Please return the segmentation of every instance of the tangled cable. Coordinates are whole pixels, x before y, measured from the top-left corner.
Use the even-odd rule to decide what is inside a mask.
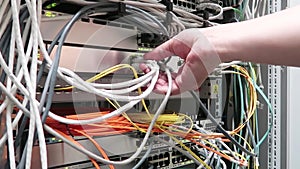
[[[138,75],[136,70],[129,64],[120,64],[103,71],[87,80],[83,79],[76,73],[65,68],[59,67],[61,52],[65,40],[73,25],[82,17],[97,13],[104,14],[117,11],[120,3],[126,4],[126,13],[135,15],[129,20],[124,20],[124,22],[136,24],[140,31],[156,30],[158,34],[164,34],[169,38],[188,27],[202,27],[204,21],[202,17],[177,8],[172,11],[168,11],[173,17],[172,22],[168,25],[161,24],[166,18],[165,6],[154,1],[146,0],[141,2],[135,1],[120,1],[114,0],[97,3],[85,1],[80,2],[86,5],[75,14],[56,36],[51,44],[46,48],[39,26],[42,16],[42,1],[32,1],[26,0],[23,5],[18,1],[3,0],[1,4],[0,11],[0,61],[1,69],[0,84],[1,94],[0,117],[5,114],[5,130],[0,139],[0,151],[7,143],[9,168],[31,168],[32,150],[37,139],[39,148],[41,168],[47,169],[47,153],[44,130],[55,137],[60,138],[67,144],[88,156],[96,168],[100,168],[99,163],[108,164],[111,169],[116,165],[126,165],[141,157],[147,142],[151,145],[145,156],[150,153],[155,139],[177,150],[201,167],[210,168],[213,164],[224,169],[227,161],[242,166],[249,166],[250,157],[257,159],[256,155],[262,142],[266,139],[267,134],[270,130],[271,125],[265,135],[260,139],[258,133],[256,109],[257,97],[256,91],[263,96],[263,93],[256,84],[256,77],[252,67],[248,70],[243,67],[236,65],[240,62],[224,63],[216,70],[224,74],[233,74],[244,77],[245,81],[240,83],[240,89],[242,96],[240,124],[234,126],[231,131],[226,131],[210,116],[210,120],[216,123],[220,132],[207,131],[203,128],[194,124],[193,119],[187,115],[176,112],[169,114],[164,113],[167,102],[170,98],[172,79],[170,69],[162,63],[159,64],[155,61],[146,60],[139,61],[147,65],[152,70],[146,74]],[[87,112],[83,115],[61,116],[50,111],[54,92],[67,90],[74,90],[87,93],[91,93],[106,99],[114,108],[114,110],[103,112]],[[139,147],[129,158],[122,161],[112,161],[93,137],[123,134],[137,131],[143,133],[144,137]],[[160,71],[165,71],[169,87],[160,105],[154,113],[149,111],[144,100],[151,94],[158,79]],[[115,83],[107,84],[96,83],[96,81],[123,69],[130,69],[135,79]],[[100,156],[87,150],[72,136],[83,136],[90,140],[100,153]],[[223,11],[230,10],[216,4],[204,3],[198,7],[209,7],[218,9],[219,14],[209,17],[207,22],[213,25],[212,21],[222,15]],[[127,113],[131,108],[141,103],[146,113]],[[43,76],[47,77],[41,92],[41,98],[37,100],[37,84],[40,84]],[[55,87],[57,78],[65,81],[70,87]],[[168,142],[153,134],[153,132],[170,137],[172,141]],[[19,164],[14,163],[16,159],[15,155],[17,149],[21,149]],[[53,52],[56,45],[55,58],[51,59],[49,55]],[[195,144],[193,149],[185,145],[186,142]],[[26,141],[25,147],[20,144],[23,137]],[[18,128],[16,136],[13,135],[13,129]],[[255,167],[259,166],[257,160],[253,160]],[[194,95],[201,107],[201,100]],[[234,71],[223,70],[232,67]],[[137,169],[142,161],[136,165]],[[44,59],[38,58],[41,54]],[[27,131],[29,136],[24,135]],[[147,13],[152,12],[154,16]],[[147,86],[145,90],[140,89]]]

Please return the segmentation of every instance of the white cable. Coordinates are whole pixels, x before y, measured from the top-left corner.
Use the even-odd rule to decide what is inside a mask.
[[[36,71],[37,59],[36,61],[37,46],[40,46],[42,52],[50,65],[52,62],[45,49],[40,31],[37,25],[39,16],[36,16],[40,13],[36,11],[35,2],[27,0],[26,3],[28,4],[30,15],[32,20],[27,20],[27,24],[31,21],[31,31],[29,39],[29,44],[27,47],[26,54],[22,51],[19,38],[22,37],[23,43],[26,33],[26,31],[23,36],[18,35],[16,41],[18,52],[19,54],[18,63],[21,69],[20,73],[23,74],[25,79],[27,88],[24,87],[20,82],[20,80],[23,75],[19,75],[15,76],[12,71],[6,72],[15,87],[11,88],[12,93],[13,93],[12,88],[19,89],[25,95],[24,100],[29,98],[30,102],[31,116],[30,120],[31,124],[29,128],[30,138],[27,142],[31,143],[31,137],[34,130],[34,125],[37,125],[38,131],[38,137],[41,133],[39,130],[40,119],[37,115],[38,111],[35,109],[40,105],[35,99]],[[74,74],[70,77],[61,73],[66,70],[59,69],[58,76],[70,84],[74,83],[74,86],[84,91],[95,93],[100,96],[109,96],[112,98],[123,101],[130,101],[127,106],[122,108],[117,111],[110,114],[111,117],[117,115],[122,111],[129,109],[143,98],[147,97],[152,91],[157,80],[159,71],[157,67],[152,65],[151,70],[154,73],[149,73],[137,79],[131,80],[124,82],[112,84],[99,84],[86,82],[78,76]],[[142,95],[130,97],[124,95],[148,83],[151,80],[152,87],[148,88]],[[178,27],[172,23],[170,29],[173,35],[185,28],[183,23],[176,17],[174,20]],[[19,106],[21,103],[16,99],[11,103],[15,103],[18,107],[22,107],[27,115],[29,113],[25,106],[27,104]],[[87,123],[99,120],[99,121],[104,120],[95,118],[90,121],[73,121],[70,123],[82,124],[81,122]],[[31,67],[30,72],[23,69],[28,69],[27,64],[32,50],[33,55],[31,59]],[[26,162],[26,168],[30,168],[31,155],[27,155]],[[41,159],[43,169],[45,167],[47,160]],[[13,94],[10,94],[8,98],[12,101]],[[4,100],[5,107],[9,107],[7,105],[8,101]],[[19,120],[22,114],[20,110],[18,116]],[[8,132],[3,135],[2,140],[4,140]],[[66,120],[58,116],[59,120],[64,121]],[[12,126],[16,125],[15,119]],[[139,154],[140,149],[134,154]],[[41,157],[45,156],[40,151]],[[29,143],[28,148],[33,147]],[[196,18],[190,17],[191,21]],[[129,162],[126,159],[124,163]],[[123,91],[120,86],[124,87]],[[2,84],[0,86],[6,88]],[[148,140],[146,136],[144,140]],[[42,150],[43,145],[40,144]],[[32,151],[28,150],[28,154]],[[38,10],[41,8],[38,5]],[[168,75],[169,82],[171,81]],[[28,76],[31,80],[28,81]],[[28,27],[26,24],[25,29]],[[49,116],[52,114],[50,111]],[[54,113],[53,116],[57,116]],[[109,119],[109,116],[105,117]],[[41,138],[39,137],[39,143]],[[18,32],[18,30],[13,32]]]
[[[230,62],[222,63],[217,67],[221,67],[222,69],[222,67],[227,68],[233,65],[239,64],[243,62],[239,61],[232,61]]]
[[[151,82],[149,86],[141,95],[135,96],[127,96],[112,94],[106,93],[102,90],[98,90],[91,85],[76,76],[73,76],[76,78],[71,81],[68,79],[64,77],[62,77],[64,80],[70,83],[73,83],[73,86],[81,90],[92,93],[96,95],[112,99],[118,98],[118,101],[126,101],[139,100],[144,98],[148,96],[154,88],[156,82],[158,78],[159,73],[157,69],[156,72],[156,73]],[[77,84],[79,83],[85,87],[86,88],[82,88],[82,86],[78,86]]]
[[[124,0],[126,1],[121,1],[122,2],[126,4],[129,4],[133,6],[141,7],[145,8],[146,7],[156,8],[164,10],[165,8],[165,6],[161,4],[155,3],[145,3],[136,1],[132,1]],[[180,15],[182,15],[182,16],[197,20],[202,22],[203,20],[204,19],[194,14],[188,12],[184,10],[176,8],[174,8],[173,11]],[[121,0],[111,0],[109,1],[116,2],[121,2],[119,1]]]
[[[11,10],[9,10],[5,18],[5,20],[1,23],[0,30],[0,37],[1,39],[4,32],[8,25],[11,18]]]
[[[142,151],[150,135],[151,131],[154,126],[156,121],[159,116],[163,111],[169,98],[171,93],[172,81],[171,73],[170,73],[169,69],[165,68],[168,80],[168,89],[164,99],[163,100],[163,101],[159,108],[155,114],[148,128],[144,138],[140,146],[137,150],[132,156],[125,160],[121,161],[111,161],[104,159],[89,151],[81,147],[79,147],[67,139],[63,137],[58,133],[48,126],[46,125],[44,125],[44,129],[48,132],[57,137],[61,139],[68,144],[79,151],[83,153],[96,160],[98,160],[103,163],[108,164],[122,165],[127,164],[133,161]]]
[[[17,49],[20,59],[21,57],[20,61],[22,62],[22,68],[24,72],[24,75],[26,83],[29,93],[30,106],[32,111],[30,112],[34,113],[36,121],[38,138],[40,147],[41,161],[42,167],[43,169],[47,168],[47,157],[45,156],[46,152],[46,145],[45,140],[44,133],[42,129],[42,125],[37,105],[35,101],[35,95],[31,94],[35,93],[33,85],[37,85],[31,83],[30,78],[25,59],[24,48],[20,31],[18,13],[18,7],[15,1],[11,1],[11,6],[13,17],[13,31],[15,31],[16,35],[16,39]],[[31,16],[34,17],[34,12],[31,6],[30,2],[26,2],[27,4],[28,9]],[[27,149],[29,151],[28,154],[32,154],[30,153],[32,146]],[[28,139],[27,144],[31,142],[33,142],[33,140]],[[34,26],[33,28],[31,29],[36,30]]]
[[[26,43],[27,37],[30,32],[29,31],[31,27],[31,23],[30,25],[31,21],[31,18],[28,18],[26,21],[25,27],[23,31],[23,38],[22,36],[23,40],[23,44],[25,44]]]
[[[235,153],[231,150],[229,146],[222,141],[220,140],[222,139],[216,139],[216,141],[222,145],[225,149],[229,151],[229,152],[234,158],[234,159],[238,160],[238,158]]]
[[[32,1],[31,5],[29,0],[25,0],[32,20],[32,29],[31,34],[33,37],[33,53],[31,61],[31,71],[30,69],[31,82],[33,87],[32,91],[31,95],[32,94],[36,95],[36,82],[37,84],[36,77],[37,67],[38,47],[38,32],[39,28],[38,23],[39,23],[38,19],[38,15],[36,10],[37,6],[36,5],[36,1]],[[46,152],[46,145],[44,135],[42,128],[42,124],[39,113],[38,108],[38,104],[35,104],[35,101],[32,105],[31,103],[31,107],[34,111],[35,118],[35,122],[37,127],[37,131],[40,149],[41,163],[43,169],[47,169],[47,156],[43,154],[47,153]],[[26,165],[27,168],[30,168],[31,160],[27,160],[29,159],[27,158],[26,162],[28,161],[30,166]],[[38,8],[39,12],[41,12],[41,3],[38,3],[39,7]],[[27,148],[30,147],[30,148],[33,146],[27,146]],[[34,127],[33,129],[33,134],[34,132]]]
[[[58,73],[59,77],[66,81],[67,83],[71,84],[75,87],[81,90],[98,95],[98,96],[105,97],[111,99],[119,98],[118,99],[118,101],[125,101],[138,100],[142,99],[146,97],[150,94],[153,89],[155,85],[155,83],[158,78],[159,73],[158,70],[159,69],[157,65],[154,65],[154,62],[153,62],[148,65],[151,69],[155,71],[155,74],[149,86],[141,95],[135,96],[127,96],[112,94],[107,93],[102,90],[100,90],[96,89],[93,85],[90,85],[90,83],[85,81],[73,72],[66,69],[64,69],[64,73],[66,73],[70,76],[72,77],[72,78],[64,76],[61,71],[58,71]],[[51,62],[50,60],[51,60],[48,54],[47,53],[44,57]],[[43,53],[45,49],[41,49],[42,51]],[[41,38],[38,40],[41,41]]]
[[[27,147],[26,156],[25,169],[30,169],[31,163],[32,152],[34,135],[35,127],[35,119],[36,121],[34,114],[32,113],[30,113],[29,128],[28,136],[27,140],[28,140],[26,145]],[[30,108],[33,108],[32,104],[30,104]]]
[[[32,41],[32,47],[30,47],[30,49],[33,48],[32,53],[30,71],[30,76],[33,89],[32,88],[33,95],[36,95],[36,78],[37,66],[36,62],[37,54],[37,46],[38,48],[37,39],[36,41],[37,35],[36,28],[34,25],[37,21],[35,17],[34,8],[35,10],[35,4],[33,1],[32,6],[33,10],[30,14],[32,22],[31,21],[31,26],[30,39],[34,39]],[[33,144],[34,144],[32,140],[34,139],[35,127],[36,120],[37,120],[33,112],[30,115],[29,127],[28,138],[27,147],[26,158],[25,169],[30,169],[31,163],[31,155]],[[42,168],[47,167],[46,165],[45,167],[45,163],[42,163]],[[27,0],[26,1],[27,6],[29,6],[30,2]],[[31,103],[29,108],[34,109]]]
[[[171,147],[172,147],[180,152],[187,157],[194,161],[197,165],[201,165],[201,163],[196,159],[187,151],[186,151],[181,148],[180,148],[173,143],[173,144],[158,137],[153,137],[160,142],[165,144]]]
[[[8,11],[7,10],[8,4],[9,4],[9,0],[3,0],[0,5],[1,5],[0,10],[0,24],[2,21],[2,17],[4,16],[4,12]]]
[[[227,166],[225,162],[221,159],[220,162],[222,165],[223,166],[222,169],[227,169]]]
[[[212,157],[214,154],[213,152],[210,152],[208,156],[206,158],[204,162],[206,164],[208,164],[208,162]],[[204,168],[203,164],[202,164],[198,166],[197,169],[201,169]]]
[[[243,63],[244,62],[238,61],[233,61],[231,62],[225,63],[221,63],[218,67],[214,69],[214,72],[221,71],[225,69],[230,67],[230,66]]]
[[[27,97],[29,97],[29,93],[28,92],[22,84],[21,85],[20,78],[22,76],[18,76],[18,78],[13,75],[12,72],[9,71],[7,65],[6,65],[1,53],[0,51],[0,64],[3,69],[7,75],[14,83],[22,93]],[[25,112],[27,111],[28,114],[30,114],[28,110],[20,104],[18,100],[10,93],[2,83],[0,83],[0,87],[3,92],[5,92],[6,96],[7,96],[12,100],[14,101],[17,106]],[[14,86],[13,89],[14,90],[15,90]]]
[[[50,117],[60,122],[68,124],[87,124],[99,122],[111,117],[121,114],[121,113],[126,111],[133,107],[136,104],[143,98],[144,98],[150,94],[154,87],[158,78],[159,72],[157,70],[154,78],[153,77],[150,85],[147,89],[147,90],[140,95],[134,97],[140,97],[140,99],[128,99],[133,101],[131,101],[120,108],[106,115],[92,119],[86,120],[75,120],[69,119],[62,117],[56,115],[50,112],[49,113],[49,117]],[[122,99],[119,97],[114,97],[112,98],[119,101]],[[94,92],[100,91],[98,90],[94,90]],[[122,96],[125,97],[132,97],[130,96]]]
[[[214,3],[201,3],[198,5],[196,6],[200,8],[200,9],[211,8],[216,10],[218,9],[220,10],[218,14],[214,16],[210,16],[208,20],[212,20],[219,19],[219,16],[220,18],[223,14],[223,7],[218,4]]]
[[[90,85],[91,85],[98,89],[111,89],[124,88],[135,85],[142,82],[146,80],[150,77],[153,78],[153,77],[157,71],[156,69],[150,69],[152,70],[148,73],[136,79],[131,80],[123,82],[114,83],[110,84],[104,84],[94,83],[90,83]],[[77,77],[75,78],[77,79],[81,78],[73,72],[68,69],[60,67],[59,70],[60,72],[70,76],[72,76],[67,78]],[[87,83],[89,82],[84,82]],[[66,77],[65,75],[64,77]]]
[[[129,93],[138,89],[138,88],[142,88],[140,87],[144,86],[149,83],[150,80],[151,82],[152,77],[149,77],[149,78],[142,82],[128,88],[121,89],[117,90],[109,90],[101,89],[105,92],[112,94],[124,94]]]
[[[134,100],[115,110],[110,113],[103,116],[97,117],[92,119],[84,120],[78,120],[68,119],[57,115],[51,112],[49,112],[49,117],[51,117],[53,119],[65,124],[73,124],[78,125],[91,124],[103,121],[107,119],[112,117],[117,116],[125,112],[130,109],[139,102],[141,101],[139,100]]]
[[[15,128],[18,124],[19,121],[23,114],[22,110],[19,110],[16,116],[13,121],[12,128]],[[0,140],[0,147],[2,147],[5,143],[7,139],[7,133],[4,133]],[[1,109],[0,114],[3,110],[2,107],[4,107],[4,109],[9,102],[9,101],[7,98],[0,106],[0,111]],[[25,98],[23,102],[23,103],[24,109],[25,107],[28,102],[29,101]],[[1,82],[0,85],[1,86],[3,86]],[[29,111],[27,112],[28,114],[29,116]]]
[[[174,13],[175,12],[171,12],[172,16],[173,16],[174,20],[178,25],[181,29],[182,30],[186,29],[185,28],[185,26],[181,23],[179,19]]]
[[[44,138],[42,140],[40,136],[44,135],[40,133],[41,127],[39,127],[40,123],[40,118],[37,110],[38,104],[34,97],[35,97],[35,91],[36,67],[37,59],[36,61],[37,49],[37,43],[41,46],[42,52],[47,53],[43,45],[41,36],[37,24],[36,14],[35,7],[36,9],[35,2],[29,2],[28,0],[26,1],[28,8],[32,20],[26,20],[32,23],[29,43],[26,54],[24,54],[24,49],[22,35],[21,37],[18,21],[18,8],[16,3],[12,1],[13,25],[13,32],[17,34],[16,39],[17,49],[19,56],[18,61],[18,65],[20,65],[21,75],[19,73],[17,77],[12,72],[6,69],[5,61],[1,57],[0,61],[4,71],[5,69],[9,79],[14,82],[14,86],[20,90],[24,95],[25,99],[29,98],[30,102],[30,109],[32,110],[30,114],[30,119],[29,136],[27,144],[26,168],[30,168],[31,158],[31,151],[33,143],[33,136],[35,125],[37,125],[38,136],[39,138],[41,159],[42,164],[42,168],[46,168],[47,164],[46,165],[47,159],[45,158],[45,146],[43,146]],[[134,100],[129,103],[128,106],[124,106],[123,110],[128,109],[138,102],[139,102],[141,98],[148,96],[153,89],[158,77],[159,72],[157,68],[153,70],[153,75],[149,74],[145,80],[148,81],[152,79],[150,86],[142,95],[135,97],[125,99],[128,100]],[[77,80],[75,75],[75,79],[69,78],[64,77],[69,80],[75,80],[75,84],[80,85],[88,90],[91,89],[95,90],[97,93],[101,94],[101,90],[98,90],[89,83],[85,82],[79,78]],[[125,93],[127,93],[132,90],[145,84],[146,82],[140,78],[141,79],[135,80],[136,84],[130,87]],[[28,73],[27,61],[28,62],[31,51],[32,50],[33,55],[31,59],[31,69]],[[13,101],[20,107],[20,103],[15,99],[13,99],[13,95],[8,92],[4,90]],[[24,74],[27,89],[20,83],[20,79]],[[118,95],[111,95],[111,97],[118,97]],[[1,88],[6,88],[1,84]],[[25,113],[27,109],[23,107]],[[122,113],[122,108],[118,110]],[[127,85],[131,83],[122,83]],[[128,97],[126,96],[122,96],[123,98]],[[117,93],[121,93],[118,90]],[[26,31],[24,34],[27,35]],[[38,37],[38,42],[36,41]],[[114,115],[113,113],[110,115]]]
[[[18,50],[20,57],[20,60],[24,60],[26,58],[26,54],[24,57],[24,52],[22,51],[23,47],[23,42],[19,40],[22,39],[21,36],[21,35],[17,27],[19,26],[18,22],[16,25],[16,21],[20,22],[16,18],[16,14],[18,17],[18,11],[16,10],[17,6],[16,4],[12,3],[13,19],[13,30],[16,30],[14,31],[13,32],[13,36],[16,32],[17,34],[17,38],[19,39],[16,39]],[[32,112],[30,115],[30,120],[28,140],[30,140],[27,142],[29,147],[27,148],[26,157],[26,169],[30,168],[31,158],[31,151],[32,149],[33,141],[29,141],[32,140],[33,140],[33,136],[35,123],[33,120],[34,120],[34,115]],[[15,43],[15,39],[13,39],[13,41],[11,44],[11,45]],[[32,104],[30,104],[31,110],[33,110]],[[11,56],[10,54],[10,59],[13,58],[12,54]],[[21,53],[23,53],[23,58],[20,54]],[[24,67],[24,64],[22,64],[22,67]],[[11,131],[7,131],[8,134]],[[24,68],[23,69],[24,71]],[[9,136],[8,137],[9,139]]]
[[[83,79],[73,79],[76,81],[73,81],[73,85],[78,88],[84,91],[89,92],[90,92],[99,96],[106,97],[110,99],[113,99],[118,98],[118,101],[125,101],[138,100],[142,99],[146,97],[150,94],[153,89],[158,78],[159,72],[158,74],[158,70],[155,75],[151,81],[150,85],[149,86],[141,95],[135,96],[126,96],[114,94],[110,94],[105,92],[102,90],[98,90],[84,81],[81,80]],[[83,87],[77,85],[78,80],[83,84],[85,88],[81,88]],[[63,79],[66,80],[68,79]]]
[[[10,169],[14,169],[16,168],[15,159],[14,143],[13,138],[13,130],[11,122],[12,118],[11,120],[11,115],[13,110],[13,106],[10,102],[6,108],[6,127],[7,131],[6,131],[8,139],[9,160],[10,160]]]
[[[11,169],[15,169],[16,167],[14,160],[15,162],[14,140],[13,142],[13,130],[11,122],[12,121],[11,116],[13,110],[13,106],[11,102],[10,101],[7,105],[6,110],[6,123],[7,131],[6,131],[8,139],[8,144],[9,156],[10,164],[9,164]],[[10,45],[8,63],[8,71],[13,72],[14,61],[15,55],[14,51],[15,49],[15,32],[12,32],[11,34]],[[10,78],[7,79],[6,87],[9,93],[11,92],[11,90],[12,82]],[[7,95],[5,99],[9,99]],[[12,94],[13,96],[13,93]]]

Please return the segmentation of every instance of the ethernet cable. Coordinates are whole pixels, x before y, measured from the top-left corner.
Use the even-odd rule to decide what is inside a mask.
[[[78,83],[77,85],[81,88],[85,90],[90,87],[85,87],[88,85],[94,86],[94,87],[98,84],[90,84],[92,83],[87,84],[81,80],[80,81],[78,76]],[[25,115],[29,113],[25,106],[26,106],[26,102],[24,101],[22,106],[19,101],[15,100],[14,102],[19,105],[19,108],[24,109]],[[42,41],[39,30],[38,33],[38,37],[37,37],[39,41],[38,41],[41,47],[41,51],[44,52],[45,52],[45,50],[42,44]],[[36,42],[31,41],[32,37],[30,37],[29,44],[30,44],[28,47],[27,53],[30,53],[31,47],[30,47],[33,43],[36,44]],[[70,78],[71,77],[63,77],[67,79],[67,80],[72,81],[74,77]],[[8,103],[9,102],[5,100],[3,106],[4,107],[6,107]],[[23,87],[23,90],[25,91],[20,90],[24,93],[27,89]],[[25,99],[27,99],[29,95],[28,94],[25,94]],[[137,86],[141,85],[138,81],[135,85]],[[60,74],[62,72],[58,72],[59,77],[64,75]],[[14,96],[10,95],[9,94],[10,100],[14,100],[11,98]],[[25,36],[22,37],[23,42],[24,41],[24,37],[26,37],[26,33],[25,32]],[[6,87],[1,84],[3,89],[6,89]],[[29,55],[25,54],[26,58],[27,58],[29,58]],[[23,71],[24,67],[22,67],[21,73],[25,72]],[[38,104],[35,100],[32,104]],[[23,66],[26,61],[26,63],[29,61],[28,60],[23,62]],[[14,119],[13,125],[11,126],[13,126],[16,124]],[[23,75],[19,76],[14,79],[18,79],[18,77],[22,77]],[[120,93],[120,91],[116,92],[120,94],[124,94],[125,93]],[[5,137],[4,136],[8,133],[5,133],[1,139]],[[14,87],[10,90],[16,89],[16,87]],[[9,93],[9,91],[5,90],[7,93],[8,95]],[[16,63],[19,64],[21,68],[21,66],[20,62]],[[30,73],[35,72],[31,70]],[[150,79],[151,75],[147,78]],[[13,84],[14,86],[16,85],[15,82]],[[135,88],[131,86],[131,89]],[[108,90],[104,92],[110,92]],[[18,117],[21,117],[20,113]],[[29,75],[24,75],[26,76],[28,76]],[[19,83],[17,82],[16,82],[17,84]],[[36,85],[33,83],[32,83],[32,84]],[[35,117],[33,116],[32,116],[33,118]],[[51,63],[50,61],[49,64]],[[61,70],[60,68],[59,71]],[[113,89],[112,91],[114,91]],[[117,91],[116,89],[115,91]],[[128,91],[130,91],[129,89]],[[2,9],[2,6],[1,7]],[[34,64],[35,66],[35,63]],[[27,166],[28,168],[28,165]]]
[[[249,155],[253,156],[257,156],[251,152],[250,152],[238,143],[235,139],[230,136],[230,134],[221,127],[220,124],[219,125],[208,111],[199,98],[195,93],[196,92],[191,92],[191,93],[195,99],[199,102],[201,109],[205,111],[207,115],[210,120],[212,120],[213,123],[217,125],[221,132],[228,138],[236,145],[244,152],[245,152]]]
[[[109,160],[109,158],[106,153],[100,145],[91,137],[87,134],[82,131],[75,129],[73,129],[73,131],[79,133],[84,136],[88,138],[98,150],[102,155],[105,159]],[[113,165],[109,165],[109,168],[111,169],[115,169]]]
[[[150,91],[150,92],[145,91],[143,94],[139,95],[140,100],[134,99],[135,100],[131,99],[128,100],[133,100],[128,103],[120,108],[109,114],[104,117],[99,117],[94,119],[77,121],[78,120],[72,120],[61,117],[54,114],[50,112],[49,113],[49,117],[50,117],[58,121],[69,124],[85,124],[98,122],[104,120],[113,116],[118,115],[125,111],[130,109],[131,108],[136,104],[141,101],[141,99],[150,94],[151,91],[150,90],[153,90],[155,84],[158,77],[158,73],[159,73],[157,70],[155,77],[153,78],[151,83],[148,89],[146,90]],[[119,98],[117,99],[122,101],[123,100],[119,97],[115,97],[113,98]],[[152,88],[151,86],[152,84]],[[129,95],[128,97],[130,97]]]
[[[226,153],[227,154],[231,154],[233,158],[237,161],[239,160],[237,156],[237,155],[238,154],[234,152],[227,146],[228,145],[224,143],[220,138],[217,138],[213,140],[217,141],[216,142],[221,144],[229,153]],[[197,125],[194,125],[196,129],[200,131],[201,132],[209,134],[208,133],[208,132],[201,128]],[[242,155],[238,155],[239,156],[242,158],[246,161],[247,160],[243,158]],[[225,152],[224,150],[220,152],[222,152],[225,153]],[[209,144],[213,144],[215,143],[211,143]]]
[[[220,18],[223,14],[223,6],[222,8],[219,4],[213,3],[200,3],[201,4],[197,5],[197,8],[201,8],[199,9],[205,8],[203,9],[208,8],[215,8],[219,9],[220,12],[216,15],[214,16],[210,16],[208,19],[208,20],[212,20],[219,19],[219,16]]]
[[[132,169],[138,169],[144,162],[150,154],[152,150],[154,143],[153,138],[151,138],[149,139],[150,145],[148,147],[147,151],[145,153],[139,161]]]
[[[31,83],[29,73],[27,69],[26,71],[25,64],[25,59],[24,61],[25,55],[23,50],[24,48],[22,44],[22,40],[20,32],[19,23],[18,13],[17,9],[17,5],[16,1],[11,3],[12,7],[13,25],[14,32],[16,33],[16,39],[12,38],[12,40],[16,40],[17,48],[18,53],[21,59],[19,60],[21,61],[23,65],[22,67],[24,72],[25,78],[27,81],[27,87],[30,93],[34,93],[32,84]],[[40,129],[38,129],[39,137],[39,139],[41,143],[41,147],[40,151],[44,153],[46,148],[45,144],[43,144],[44,139],[44,135],[42,130]],[[32,94],[29,98],[31,102],[31,105],[32,107],[34,113],[36,109],[37,108],[35,104],[33,104],[33,101],[34,99]],[[41,126],[41,123],[39,123],[39,120],[36,120],[38,126]],[[42,166],[45,166],[45,162],[42,162]],[[44,157],[43,156],[43,160],[45,160],[48,158]],[[11,167],[14,168],[16,167],[11,165]],[[34,115],[37,116],[37,114]],[[27,68],[27,65],[26,66]]]
[[[171,75],[170,71],[166,68],[165,69],[167,76],[169,85],[168,86],[168,90],[164,98],[162,103],[157,111],[154,116],[153,119],[149,125],[149,126],[142,142],[140,146],[137,150],[132,156],[125,160],[121,161],[109,161],[98,156],[85,149],[78,147],[68,140],[63,137],[58,133],[52,129],[52,128],[45,124],[44,127],[45,130],[55,136],[61,139],[68,144],[79,151],[85,154],[94,159],[98,160],[103,163],[108,164],[113,164],[118,165],[127,164],[134,160],[142,151],[151,133],[152,128],[153,128],[156,123],[156,121],[159,116],[163,111],[165,107],[171,93],[172,78]]]
[[[183,154],[188,158],[194,161],[197,165],[201,165],[201,163],[194,157],[189,153],[186,151],[180,148],[174,144],[173,144],[158,137],[153,137],[160,142],[165,144],[177,150]]]

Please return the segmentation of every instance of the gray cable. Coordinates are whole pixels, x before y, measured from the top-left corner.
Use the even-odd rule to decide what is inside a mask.
[[[150,143],[149,147],[148,148],[148,149],[140,160],[132,169],[137,169],[142,165],[149,155],[151,153],[154,142],[153,139],[149,139]]]
[[[200,107],[207,117],[216,125],[217,125],[217,129],[219,129],[224,135],[226,137],[235,145],[240,149],[247,154],[251,156],[257,156],[256,154],[251,152],[241,145],[226,131],[215,119],[208,110],[202,102],[199,97],[194,91],[190,91],[190,92],[192,95],[198,102],[200,106]]]
[[[156,112],[148,128],[144,138],[140,146],[137,150],[132,156],[125,160],[121,161],[111,161],[104,159],[93,153],[81,147],[79,147],[67,139],[62,136],[50,127],[48,125],[44,124],[44,129],[49,133],[56,137],[60,138],[61,139],[75,149],[85,154],[90,157],[100,161],[101,162],[105,164],[109,164],[122,165],[127,164],[131,162],[136,158],[137,158],[140,153],[142,152],[143,148],[146,144],[153,128],[156,123],[156,121],[160,115],[164,110],[171,93],[172,81],[171,73],[170,72],[168,68],[163,67],[163,70],[165,70],[167,75],[168,81],[168,90],[164,98],[162,103]]]
[[[84,7],[76,14],[73,17],[67,24],[64,28],[62,32],[54,39],[56,40],[57,39],[59,43],[56,53],[54,61],[51,67],[47,78],[46,81],[44,90],[42,94],[42,99],[40,103],[39,111],[41,112],[43,106],[45,102],[47,94],[48,94],[47,100],[46,107],[42,116],[42,121],[43,123],[48,115],[52,102],[52,98],[54,94],[54,90],[56,79],[57,71],[59,63],[61,50],[66,37],[71,28],[76,21],[89,10],[95,8],[102,6],[100,7],[106,7],[106,3],[104,6],[102,2],[98,4],[93,5],[85,7]],[[20,162],[18,166],[18,168],[24,168],[25,162],[25,153],[23,153]],[[105,12],[107,11],[111,11],[113,9],[111,8],[105,8],[101,9]],[[57,42],[53,42],[53,47],[49,49],[50,53],[56,43]],[[24,151],[26,151],[27,147],[28,146],[25,146]],[[34,141],[36,137],[36,135],[35,134]],[[49,91],[48,89],[49,86]]]
[[[168,38],[169,36],[170,38],[169,33],[166,28],[159,20],[148,13],[138,8],[128,5],[127,4],[127,8],[130,9],[137,11],[141,13],[142,13],[150,18],[163,30],[165,35],[167,35]]]
[[[201,163],[190,154],[188,154],[190,153],[180,148],[173,144],[162,139],[158,137],[154,137],[156,140],[169,146],[176,149],[177,150],[190,159],[194,161],[197,165],[201,165]]]

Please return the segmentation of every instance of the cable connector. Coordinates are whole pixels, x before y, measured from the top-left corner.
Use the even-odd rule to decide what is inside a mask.
[[[243,160],[238,161],[240,162],[240,165],[245,167],[248,166],[248,162]]]
[[[166,6],[166,10],[169,11],[173,11],[173,3],[169,0],[163,0],[159,2]]]
[[[248,166],[248,162],[244,160],[236,160],[232,158],[231,161],[232,162],[241,166],[247,167]]]
[[[203,18],[204,20],[203,27],[209,27],[209,21],[208,23],[209,17],[209,12],[206,10],[204,10],[203,13]]]
[[[260,164],[259,166],[259,161],[258,157],[255,157],[255,162],[257,167],[258,166],[259,168]]]
[[[172,2],[169,0],[163,0],[159,2],[166,6],[166,12],[167,10],[166,15],[165,25],[167,26],[170,25],[173,19],[173,17],[171,13],[172,10],[173,12],[173,2]]]
[[[161,71],[165,72],[167,67],[168,66],[161,61],[157,61],[157,63],[159,66]]]

